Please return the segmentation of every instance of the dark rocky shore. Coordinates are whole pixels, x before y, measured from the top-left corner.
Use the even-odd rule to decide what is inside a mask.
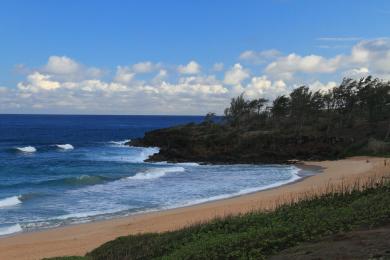
[[[282,132],[260,131],[243,131],[223,125],[216,124],[210,125],[200,124],[198,125],[192,124],[156,130],[145,133],[143,138],[135,139],[128,143],[128,145],[145,147],[160,147],[160,152],[152,156],[148,161],[192,162],[215,163],[292,163],[298,160],[322,160],[342,158],[346,154],[348,148],[359,142],[358,136],[353,135],[334,137],[329,137],[321,135],[290,135]],[[354,132],[358,135],[363,132]]]

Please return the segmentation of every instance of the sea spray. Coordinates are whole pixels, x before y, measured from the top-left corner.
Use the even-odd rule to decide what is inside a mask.
[[[109,143],[114,146],[119,147],[130,147],[125,144],[131,141],[131,139],[124,139],[126,140],[116,141],[110,141]]]

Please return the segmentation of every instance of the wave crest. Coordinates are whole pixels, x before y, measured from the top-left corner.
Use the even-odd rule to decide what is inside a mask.
[[[66,150],[70,150],[74,149],[74,146],[70,144],[57,144],[56,146],[61,149]]]
[[[35,147],[31,146],[27,146],[25,147],[17,147],[16,149],[22,152],[27,153],[33,153],[37,151]]]
[[[119,146],[122,147],[127,145],[124,145],[132,140],[130,139],[124,139],[126,140],[116,141],[110,141],[109,143],[115,146]]]
[[[168,173],[177,172],[183,172],[186,170],[182,167],[170,167],[168,168],[152,168],[147,170],[143,172],[140,172],[133,176],[127,177],[127,179],[141,180],[154,179],[159,178],[164,176]]]
[[[6,198],[0,200],[0,208],[5,207],[9,207],[17,205],[22,203],[21,198],[21,196],[14,196]]]

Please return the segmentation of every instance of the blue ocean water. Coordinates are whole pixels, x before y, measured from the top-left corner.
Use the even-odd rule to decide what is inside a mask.
[[[188,116],[82,116],[60,115],[0,115],[0,235],[85,222],[144,212],[160,210],[184,206],[235,196],[284,184],[298,179],[298,169],[293,166],[283,165],[201,165],[194,163],[173,164],[164,162],[158,163],[147,163],[143,161],[158,151],[158,147],[142,148],[124,146],[124,142],[129,139],[139,137],[149,130],[192,122],[200,122],[204,117]]]

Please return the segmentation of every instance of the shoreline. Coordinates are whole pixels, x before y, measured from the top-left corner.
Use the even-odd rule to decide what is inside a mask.
[[[82,222],[77,223],[77,222],[59,226],[38,228],[38,229],[27,230],[17,231],[16,232],[2,235],[0,235],[0,239],[7,238],[24,234],[49,231],[73,226],[96,223],[113,220],[133,217],[143,215],[174,210],[179,209],[188,208],[200,205],[236,198],[274,189],[284,186],[293,184],[302,181],[308,177],[313,176],[322,172],[323,171],[323,167],[300,164],[294,164],[298,171],[292,179],[279,185],[275,185],[279,182],[262,187],[257,190],[251,191],[246,193],[242,193],[238,192],[237,193],[217,195],[217,197],[221,196],[222,198],[212,199],[212,197],[204,199],[206,201],[184,204],[177,205],[170,207],[153,209],[125,214],[122,215],[113,213],[112,217],[108,218],[95,219],[93,220]]]
[[[355,157],[336,161],[305,162],[296,166],[302,171],[307,170],[316,174],[307,176],[298,174],[300,178],[294,181],[275,187],[227,198],[224,198],[176,208],[137,214],[105,220],[99,220],[87,223],[78,224],[35,231],[12,234],[0,238],[0,259],[40,259],[44,257],[71,255],[82,255],[104,243],[119,236],[147,232],[161,232],[178,229],[186,226],[210,220],[216,217],[222,217],[234,214],[240,214],[255,210],[270,210],[285,202],[290,202],[300,196],[304,196],[312,192],[318,193],[325,192],[329,184],[339,184],[345,181],[356,181],[356,178],[365,178],[371,176],[378,176],[390,173],[390,165],[384,165],[384,158],[376,157]]]

